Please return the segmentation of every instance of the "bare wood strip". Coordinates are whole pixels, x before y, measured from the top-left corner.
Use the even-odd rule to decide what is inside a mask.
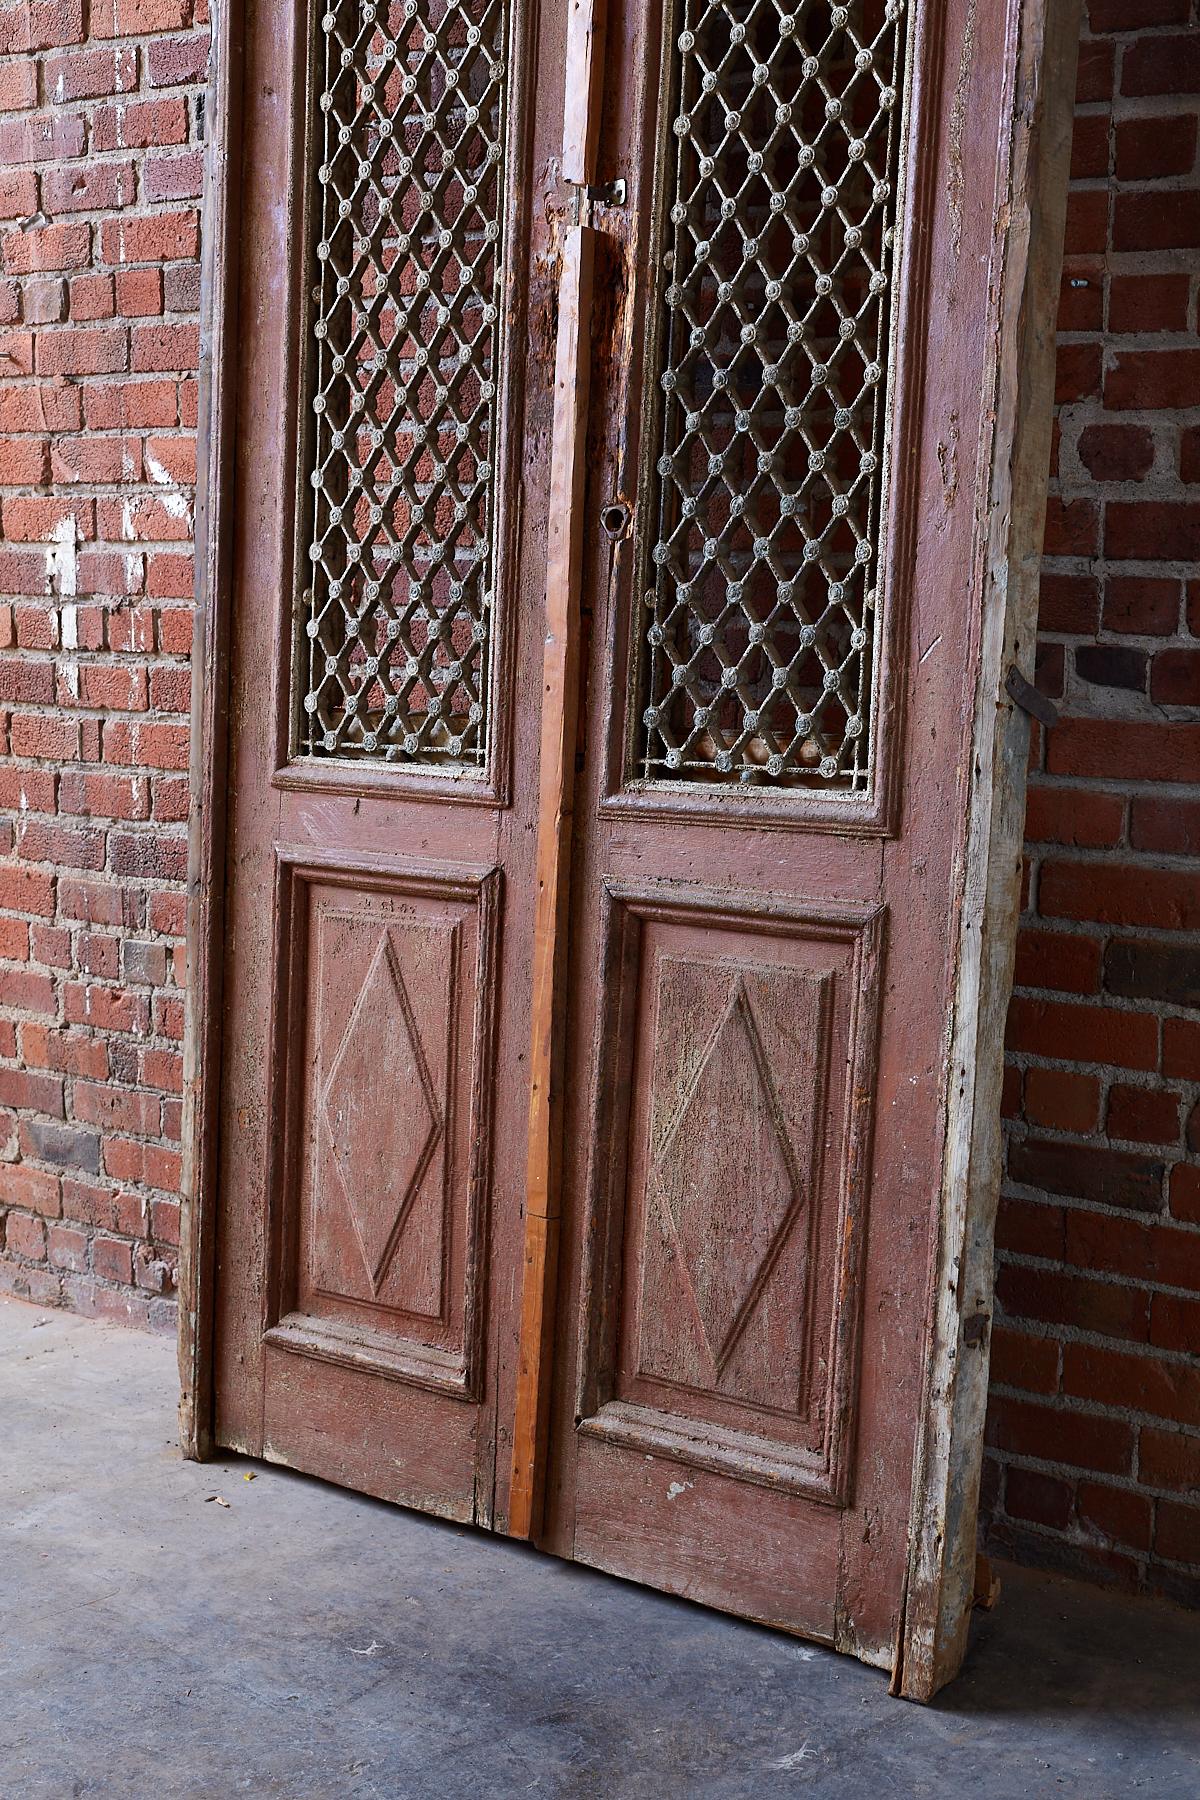
[[[513,1536],[532,1537],[540,1524],[556,1264],[561,1149],[558,1119],[563,1047],[561,1030],[577,724],[580,626],[579,611],[590,350],[589,335],[595,234],[588,226],[570,228],[563,243],[555,374],[538,814],[537,867],[523,1288],[508,1530]]]
[[[1004,64],[1012,73],[1007,183],[1000,193],[995,264],[1002,269],[992,368],[994,391],[989,487],[977,498],[980,608],[975,728],[967,837],[959,873],[957,968],[940,1225],[925,1378],[926,1398],[915,1468],[907,1577],[891,1692],[926,1702],[957,1672],[964,1653],[974,1591],[976,1524],[987,1390],[993,1235],[1001,1169],[999,1124],[1005,1014],[1011,989],[1030,723],[1004,694],[1005,671],[1014,664],[1032,671],[1053,406],[1055,319],[1059,293],[1080,11],[1080,0],[1027,0],[1011,10]]]
[[[600,118],[599,90],[603,64],[603,43],[605,19],[605,0],[569,0],[567,35],[562,178],[571,184],[585,185],[593,180]]]

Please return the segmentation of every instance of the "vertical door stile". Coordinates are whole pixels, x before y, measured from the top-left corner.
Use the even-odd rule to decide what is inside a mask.
[[[540,1530],[557,1272],[561,1166],[561,1077],[564,1055],[562,1024],[580,662],[580,595],[590,360],[590,328],[595,231],[577,222],[565,231],[561,260],[552,437],[537,834],[528,1135],[522,1293],[508,1528],[512,1536],[531,1538]],[[598,113],[600,0],[572,0],[568,25],[562,171],[565,180],[581,189],[592,174]]]

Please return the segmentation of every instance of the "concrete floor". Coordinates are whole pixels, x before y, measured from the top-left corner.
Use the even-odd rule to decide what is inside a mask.
[[[884,1677],[853,1662],[464,1529],[435,1523],[278,1470],[233,1459],[203,1468],[180,1461],[174,1441],[174,1355],[171,1343],[8,1301],[0,1302],[0,1797],[10,1800],[102,1795],[141,1800],[217,1800],[243,1794],[301,1800],[455,1800],[459,1796],[635,1797],[809,1795],[825,1799],[969,1795],[975,1800],[1055,1795],[1117,1800],[1136,1792],[1188,1800],[1200,1797],[1200,1617],[1009,1569],[999,1609],[978,1621],[968,1668],[932,1709],[889,1700]]]

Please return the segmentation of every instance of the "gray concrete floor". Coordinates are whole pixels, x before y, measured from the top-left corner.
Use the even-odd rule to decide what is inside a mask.
[[[1200,1797],[1200,1617],[1009,1569],[998,1610],[978,1620],[967,1670],[931,1709],[889,1700],[883,1676],[840,1657],[473,1532],[424,1519],[285,1472],[233,1459],[202,1467],[182,1462],[174,1440],[174,1346],[160,1340],[8,1301],[0,1302],[0,1797],[10,1800],[102,1795],[143,1800],[218,1800],[237,1795],[359,1800],[456,1800],[456,1796],[735,1797],[1017,1796]]]

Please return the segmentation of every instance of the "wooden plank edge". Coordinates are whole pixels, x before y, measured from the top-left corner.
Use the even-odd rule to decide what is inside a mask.
[[[972,1604],[993,1285],[993,1240],[1001,1171],[1000,1104],[1005,1019],[1011,987],[1019,899],[1029,722],[1003,691],[1010,664],[1032,673],[1053,409],[1055,337],[1082,0],[1012,0],[1009,29],[1017,44],[1009,107],[1008,180],[999,197],[1001,288],[996,321],[993,403],[995,414],[986,504],[978,523],[984,553],[974,740],[958,924],[957,967],[947,1095],[946,1144],[921,1428],[915,1463],[907,1572],[891,1691],[924,1703],[957,1673],[965,1651]]]
[[[541,1522],[557,1263],[564,988],[579,674],[580,596],[590,354],[590,319],[595,238],[592,228],[577,225],[568,229],[563,242],[556,355],[551,467],[537,841],[537,875],[530,1044],[530,1088],[522,1298],[507,1531],[516,1537],[536,1537]]]
[[[221,1047],[231,562],[235,433],[241,130],[240,107],[244,26],[243,0],[215,0],[207,82],[199,375],[196,573],[191,680],[190,790],[186,924],[187,964],[183,1050],[183,1121],[178,1336],[180,1445],[186,1457],[203,1460],[213,1453],[213,1365],[214,1253]]]
[[[600,118],[600,93],[603,71],[603,49],[606,18],[606,0],[568,0],[563,145],[561,171],[563,180],[573,185],[585,186],[594,180]]]

